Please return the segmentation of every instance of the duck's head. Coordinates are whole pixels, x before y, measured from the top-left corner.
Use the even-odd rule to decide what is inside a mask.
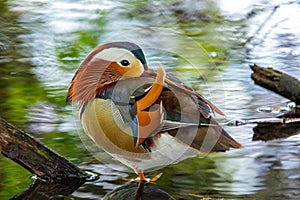
[[[138,45],[128,42],[111,42],[98,47],[91,52],[82,63],[75,74],[70,84],[69,91],[68,90],[67,100],[73,102],[78,101],[80,106],[94,99],[103,89],[110,84],[114,83],[121,79],[127,78],[131,78],[140,76],[147,68],[146,60],[144,54],[142,50]]]

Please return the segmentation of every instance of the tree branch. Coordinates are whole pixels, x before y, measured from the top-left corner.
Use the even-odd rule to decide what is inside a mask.
[[[67,179],[85,179],[88,175],[82,171],[68,160],[51,150],[42,144],[26,133],[7,123],[4,119],[0,118],[0,141],[1,153],[5,156],[16,162],[28,170],[32,173],[36,174],[37,176],[50,182],[60,182]]]
[[[278,94],[289,99],[294,102],[298,105],[300,105],[300,81],[286,74],[271,68],[265,68],[258,66],[254,64],[250,66],[253,71],[251,77],[254,81],[257,84]]]

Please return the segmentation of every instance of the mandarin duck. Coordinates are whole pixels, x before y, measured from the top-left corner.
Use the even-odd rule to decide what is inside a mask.
[[[225,151],[231,148],[241,148],[240,144],[231,137],[213,118],[214,113],[223,114],[219,109],[201,95],[176,78],[166,74],[161,65],[157,70],[149,69],[143,51],[138,45],[128,42],[112,42],[95,48],[85,59],[76,72],[70,84],[67,96],[67,100],[71,102],[77,102],[80,109],[80,120],[85,132],[99,147],[135,171],[141,181],[147,181],[143,173],[147,170],[154,169],[178,162],[186,158],[194,156],[202,152],[207,153],[212,152]]]

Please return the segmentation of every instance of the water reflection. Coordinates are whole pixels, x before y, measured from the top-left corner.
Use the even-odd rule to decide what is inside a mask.
[[[251,72],[247,63],[255,63],[265,66],[271,66],[284,71],[300,79],[299,60],[300,33],[299,14],[299,4],[295,1],[286,2],[280,1],[266,2],[262,0],[252,1],[243,1],[243,5],[230,0],[214,1],[177,1],[173,2],[139,1],[47,1],[11,1],[0,1],[0,88],[0,115],[10,122],[33,133],[47,145],[78,164],[83,168],[100,174],[100,180],[87,183],[71,196],[76,199],[98,199],[103,197],[106,193],[123,184],[122,177],[136,177],[118,164],[113,166],[100,163],[92,164],[93,158],[82,145],[75,126],[70,105],[65,104],[65,95],[74,71],[91,49],[117,35],[134,40],[153,47],[146,50],[149,62],[154,67],[161,63],[171,72],[179,74],[203,94],[208,97],[226,113],[228,119],[248,119],[266,117],[276,117],[274,113],[257,113],[256,108],[263,106],[282,106],[287,100],[253,84],[250,78]],[[241,127],[225,127],[243,145],[244,149],[218,154],[213,154],[201,159],[193,158],[160,170],[165,174],[155,185],[177,198],[194,199],[201,197],[210,197],[235,199],[240,197],[251,198],[299,198],[299,153],[299,134],[290,137],[265,143],[260,141],[252,142],[254,124]],[[31,180],[24,170],[0,156],[0,198],[7,199],[16,194],[15,186],[20,191],[29,185]],[[205,49],[200,51],[202,57],[194,58],[194,65],[199,67],[200,75],[187,70],[188,62],[180,56],[184,53],[192,56],[196,54],[185,43],[181,44],[182,52],[175,54],[161,47],[171,44],[170,49],[174,49],[174,38],[163,37],[164,45],[157,36],[164,33],[160,28],[171,29],[190,38]],[[207,65],[203,65],[203,59],[210,59]]]

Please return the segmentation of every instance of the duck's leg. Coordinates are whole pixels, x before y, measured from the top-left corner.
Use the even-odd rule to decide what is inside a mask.
[[[144,191],[144,187],[147,182],[147,180],[144,175],[144,174],[141,170],[135,169],[135,173],[137,174],[139,178],[138,183],[139,183],[138,188],[135,195],[135,199],[138,200],[142,199],[143,191]]]
[[[144,174],[141,170],[135,169],[135,173],[138,175],[140,183],[141,182],[147,182],[147,180],[144,175]]]

